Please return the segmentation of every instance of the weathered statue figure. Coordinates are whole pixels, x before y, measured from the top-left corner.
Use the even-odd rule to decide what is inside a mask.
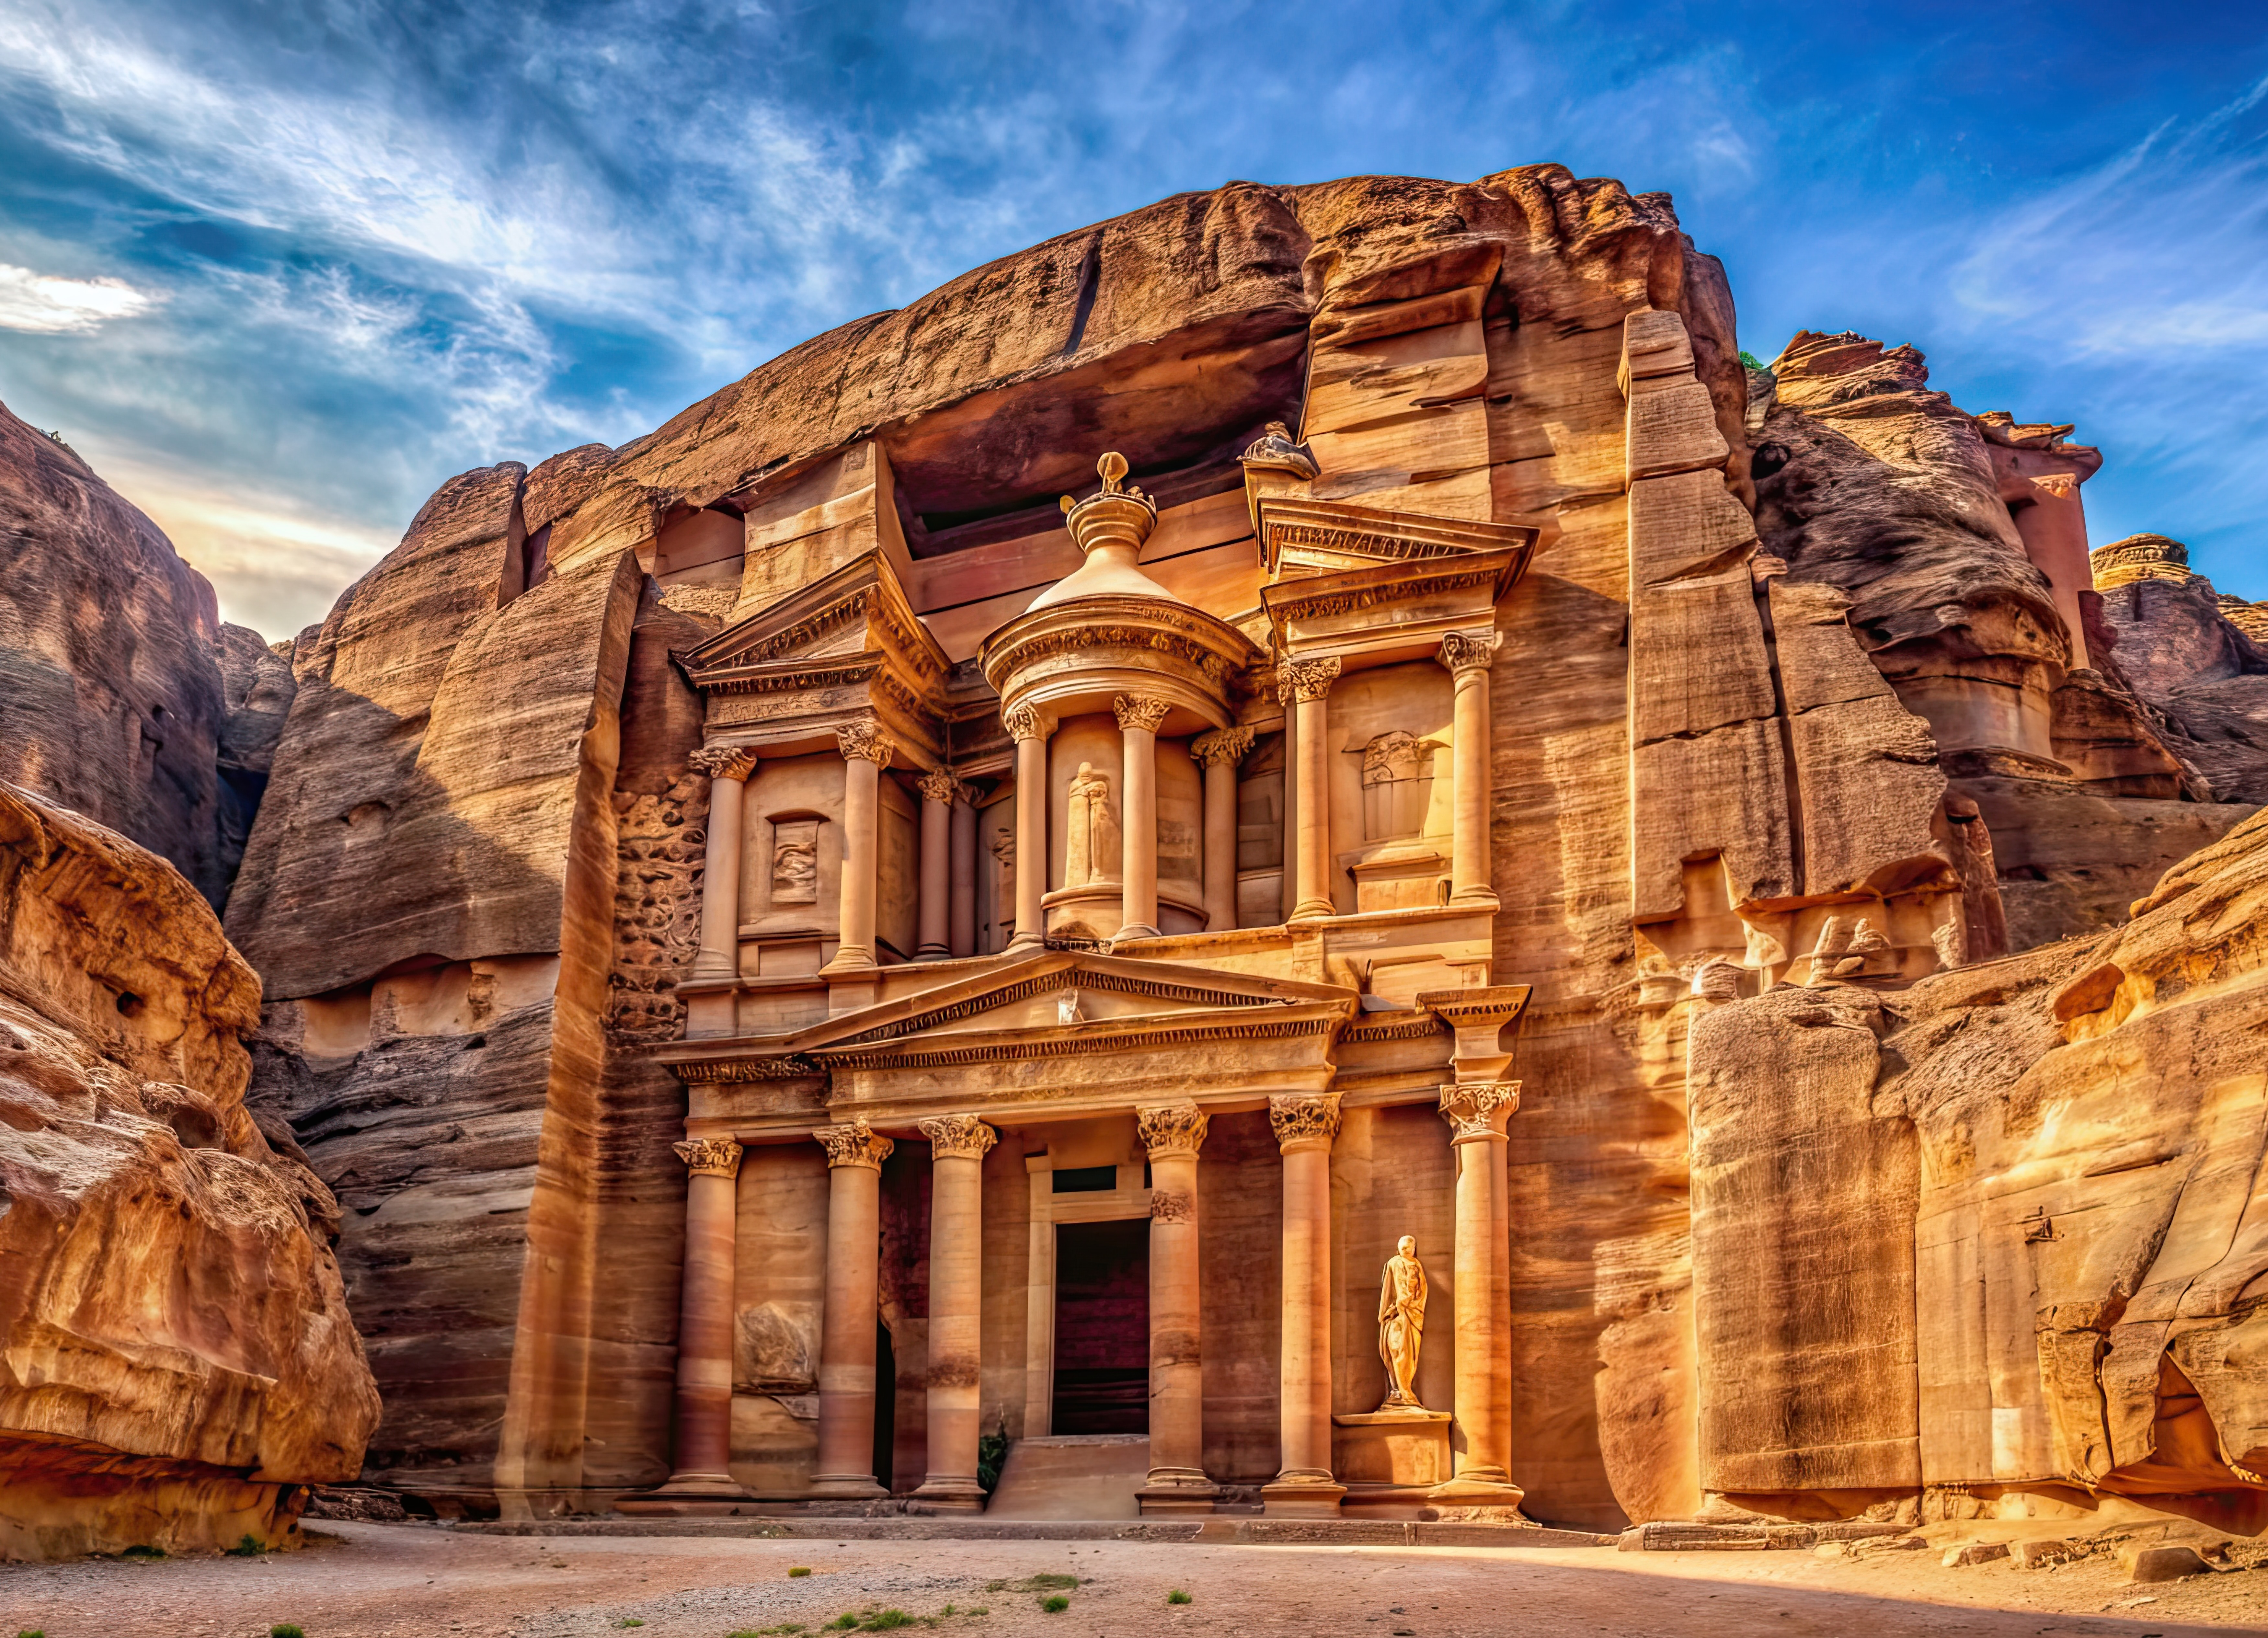
[[[1094,772],[1090,763],[1082,762],[1069,788],[1065,885],[1074,887],[1110,879],[1121,851],[1118,825],[1109,808],[1109,776]]]
[[[1388,1375],[1388,1391],[1381,1408],[1423,1408],[1415,1395],[1413,1383],[1421,1345],[1427,1293],[1426,1275],[1416,1256],[1415,1237],[1405,1235],[1397,1241],[1397,1254],[1383,1266],[1379,1315],[1380,1350]]]

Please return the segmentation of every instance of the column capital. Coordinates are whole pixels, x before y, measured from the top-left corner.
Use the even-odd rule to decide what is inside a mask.
[[[1495,655],[1502,642],[1502,634],[1492,629],[1484,631],[1448,633],[1444,638],[1437,660],[1455,674],[1487,669],[1492,666]]]
[[[1175,1154],[1196,1155],[1206,1138],[1209,1125],[1208,1118],[1193,1102],[1173,1104],[1137,1108],[1138,1132],[1152,1161]]]
[[[688,757],[688,765],[714,780],[722,779],[744,781],[752,775],[759,762],[755,751],[750,748],[721,744],[702,747]]]
[[[811,1134],[825,1149],[829,1167],[858,1166],[879,1171],[882,1162],[893,1152],[895,1145],[889,1139],[874,1135],[863,1118],[843,1125],[819,1128]]]
[[[1170,702],[1142,697],[1121,694],[1113,698],[1113,712],[1121,732],[1137,729],[1154,734],[1170,708]]]
[[[1341,674],[1342,661],[1338,656],[1328,655],[1282,661],[1277,668],[1277,694],[1279,704],[1288,705],[1294,699],[1303,702],[1313,702],[1326,698],[1332,684]]]
[[[744,1152],[739,1142],[727,1136],[682,1140],[673,1146],[674,1152],[686,1165],[690,1175],[735,1178]]]
[[[887,765],[895,753],[895,745],[875,721],[869,719],[845,724],[838,727],[836,734],[840,752],[845,760],[867,760],[880,766]]]
[[[1521,1081],[1447,1083],[1440,1088],[1439,1110],[1454,1131],[1453,1142],[1505,1138],[1505,1124],[1520,1105]]]
[[[1191,741],[1190,754],[1198,764],[1208,768],[1220,764],[1235,764],[1248,752],[1255,738],[1255,730],[1248,725],[1212,730]]]
[[[1269,1101],[1269,1116],[1280,1148],[1288,1153],[1295,1147],[1329,1147],[1340,1129],[1340,1093],[1271,1095]]]
[[[961,1158],[981,1160],[997,1143],[997,1133],[981,1119],[972,1115],[953,1115],[918,1121],[918,1128],[932,1144],[932,1159]]]
[[[1057,726],[1055,718],[1027,702],[1003,712],[1003,723],[1012,740],[1020,742],[1035,740],[1044,740],[1051,736]]]
[[[965,788],[948,771],[938,770],[923,775],[916,781],[917,786],[926,800],[944,805],[948,805],[962,793]]]

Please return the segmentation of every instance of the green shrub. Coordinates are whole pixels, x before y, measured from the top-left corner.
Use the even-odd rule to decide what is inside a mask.
[[[268,1550],[264,1545],[250,1533],[245,1533],[237,1545],[225,1550],[226,1553],[231,1556],[252,1557],[263,1555]]]
[[[916,1625],[914,1619],[902,1611],[895,1608],[887,1608],[864,1622],[860,1629],[865,1631],[881,1631],[895,1629]]]
[[[616,1628],[631,1628],[641,1627],[645,1624],[642,1620],[636,1618],[622,1618],[615,1622]]]
[[[840,1630],[846,1631],[857,1629],[860,1623],[860,1618],[856,1612],[845,1612],[821,1630]]]
[[[1056,1593],[1042,1601],[1041,1607],[1044,1612],[1053,1613],[1064,1612],[1069,1608],[1070,1601],[1066,1596]]]
[[[1739,362],[1747,369],[1762,371],[1767,367],[1763,362],[1743,349],[1738,354]]]
[[[1192,1603],[1192,1596],[1184,1590],[1176,1589],[1169,1590],[1166,1600],[1169,1605],[1184,1605]]]
[[[298,1624],[286,1622],[273,1624],[269,1630],[269,1638],[306,1638],[303,1629]]]
[[[811,1567],[798,1566],[788,1568],[787,1575],[792,1578],[798,1578],[810,1576],[813,1573]]]
[[[19,1629],[17,1634],[17,1638],[47,1638],[43,1629]]]
[[[120,1556],[128,1559],[148,1560],[164,1560],[167,1555],[166,1550],[161,1547],[147,1545],[133,1545],[123,1549]]]

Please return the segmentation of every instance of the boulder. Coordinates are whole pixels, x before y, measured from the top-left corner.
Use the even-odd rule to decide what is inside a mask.
[[[144,847],[16,786],[0,785],[0,1555],[34,1559],[148,1546],[172,1551],[288,1541],[306,1486],[353,1477],[379,1407],[331,1249],[338,1210],[330,1192],[296,1154],[271,1146],[242,1102],[251,1063],[242,1039],[258,1022],[259,981],[224,938],[212,911],[171,865]]]
[[[2176,1544],[2139,1545],[2122,1550],[2117,1557],[2132,1584],[2148,1584],[2177,1580],[2187,1576],[2211,1573],[2213,1568],[2191,1546]]]

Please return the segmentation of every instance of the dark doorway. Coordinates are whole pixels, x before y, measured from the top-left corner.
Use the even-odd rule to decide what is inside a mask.
[[[873,1455],[874,1477],[884,1490],[894,1492],[895,1384],[895,1360],[890,1332],[887,1324],[878,1321],[877,1328]]]
[[[1149,1391],[1148,1221],[1138,1220],[1059,1224],[1057,1229],[1055,1365],[1051,1432],[1057,1435],[1147,1434]]]

